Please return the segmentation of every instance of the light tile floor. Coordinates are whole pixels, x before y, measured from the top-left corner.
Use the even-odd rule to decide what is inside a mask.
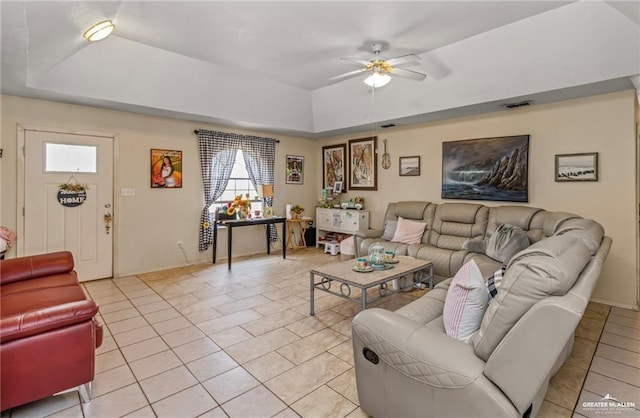
[[[105,340],[98,350],[92,402],[81,405],[76,391],[48,398],[2,413],[2,418],[35,417],[197,417],[365,417],[358,405],[351,340],[351,318],[360,310],[358,305],[324,293],[316,292],[316,317],[309,316],[309,269],[341,259],[313,249],[288,254],[287,261],[277,256],[258,256],[235,261],[231,273],[225,264],[192,266],[140,275],[85,283],[86,290],[100,305],[100,319],[105,326]],[[640,313],[591,303],[577,330],[574,348],[568,361],[552,380],[539,417],[593,417],[604,412],[582,407],[584,401],[597,401],[608,394],[624,402],[633,402],[640,409]],[[423,295],[424,291],[414,290],[389,297],[380,306],[393,310]],[[640,416],[640,410],[627,410],[615,416]]]

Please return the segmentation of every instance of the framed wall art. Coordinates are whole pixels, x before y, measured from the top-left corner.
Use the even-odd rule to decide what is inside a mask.
[[[335,182],[339,181],[344,183],[345,179],[346,147],[346,144],[338,144],[336,145],[324,146],[322,149],[323,157],[322,155],[323,179],[323,188],[328,188],[333,189]]]
[[[443,142],[442,181],[442,199],[448,199],[492,200],[497,201],[528,202],[528,158],[529,136],[525,135],[487,138],[447,142]]]
[[[406,157],[399,157],[399,176],[420,176],[420,156],[410,156]]]
[[[302,185],[304,178],[304,157],[300,156],[286,155],[286,184],[295,184]]]
[[[349,190],[377,190],[377,156],[376,152],[377,146],[377,137],[370,137],[368,138],[349,140],[349,169],[348,173],[349,181]]]
[[[598,152],[594,153],[564,154],[555,155],[555,182],[576,181],[598,181]]]
[[[151,184],[151,188],[182,188],[182,151],[176,150],[169,150],[151,149],[151,165],[150,170]]]

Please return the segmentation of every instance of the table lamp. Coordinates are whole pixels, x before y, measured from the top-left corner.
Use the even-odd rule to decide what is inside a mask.
[[[263,207],[264,217],[269,218],[273,216],[273,211],[272,206],[268,206],[266,200],[268,198],[273,198],[273,184],[263,184],[259,186],[259,194],[262,199],[263,203]]]

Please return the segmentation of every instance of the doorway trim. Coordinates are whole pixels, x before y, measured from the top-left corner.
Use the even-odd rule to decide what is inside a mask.
[[[17,129],[17,147],[16,151],[17,159],[16,190],[16,197],[17,231],[20,236],[24,236],[25,220],[25,178],[26,174],[25,155],[25,145],[26,131],[33,131],[75,135],[82,135],[107,138],[113,139],[113,195],[112,197],[114,218],[112,231],[113,235],[112,254],[112,275],[114,278],[119,276],[119,272],[116,266],[119,266],[118,243],[119,198],[119,194],[115,192],[119,189],[119,175],[116,169],[119,165],[118,157],[119,153],[119,134],[115,133],[77,129],[72,129],[23,124],[18,124]],[[25,255],[24,240],[17,240],[16,247],[16,255],[19,257]]]
[[[637,255],[636,264],[636,304],[635,309],[640,311],[640,121],[636,125],[636,193],[636,257]],[[637,92],[635,110],[640,116],[640,89]]]

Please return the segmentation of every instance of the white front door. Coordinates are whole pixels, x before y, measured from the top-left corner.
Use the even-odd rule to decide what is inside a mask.
[[[26,129],[24,137],[25,157],[24,190],[24,233],[23,238],[24,256],[66,250],[73,252],[76,270],[81,281],[112,277],[113,273],[113,222],[107,222],[105,218],[113,217],[113,138]],[[68,199],[69,195],[59,194],[61,184],[76,185],[86,185],[86,200],[77,206],[71,206],[83,199]]]

